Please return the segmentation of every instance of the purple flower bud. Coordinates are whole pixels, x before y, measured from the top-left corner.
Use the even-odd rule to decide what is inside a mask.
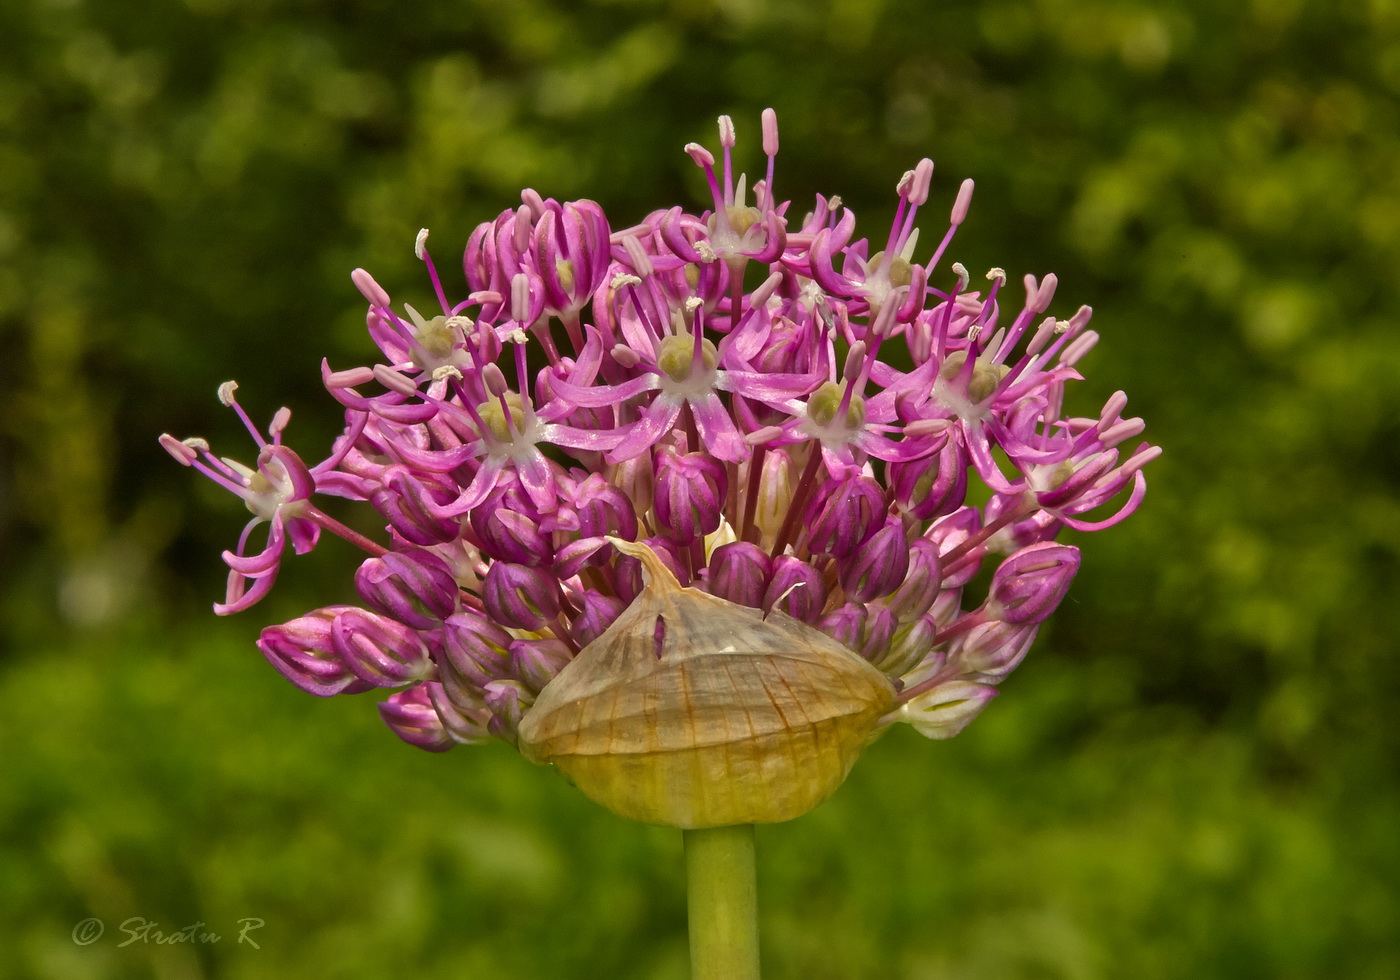
[[[892,610],[902,624],[916,620],[928,613],[940,593],[940,566],[938,548],[933,542],[923,538],[917,538],[908,545],[908,570],[903,581],[884,602],[885,606]]]
[[[684,543],[690,543],[718,529],[726,499],[728,484],[725,468],[719,460],[701,453],[691,453],[683,456],[661,451],[657,456],[654,506],[660,530],[669,537]]]
[[[763,609],[778,609],[795,618],[811,624],[816,622],[826,604],[827,590],[821,574],[809,564],[789,555],[781,555],[773,561],[773,573],[763,599]]]
[[[618,599],[593,590],[586,590],[573,597],[574,602],[581,607],[571,621],[570,625],[573,638],[580,648],[585,647],[599,636],[614,622],[624,609],[623,603]]]
[[[547,311],[565,320],[586,303],[590,295],[602,282],[610,260],[608,223],[600,206],[591,201],[568,202],[561,206],[551,200],[545,203],[546,209],[533,230],[534,260],[542,275]]]
[[[998,692],[997,688],[968,681],[954,680],[936,687],[907,701],[899,710],[900,716],[922,734],[933,739],[947,739],[956,735],[975,719]]]
[[[840,558],[849,557],[874,532],[885,510],[885,500],[879,485],[871,478],[863,476],[850,476],[842,479],[827,481],[818,491],[806,511],[809,549],[814,553],[830,554]]]
[[[707,586],[710,593],[735,603],[761,609],[772,570],[773,564],[767,552],[750,542],[741,541],[722,545],[712,553],[708,569]]]
[[[635,540],[638,532],[638,522],[630,499],[617,487],[611,485],[598,474],[593,474],[579,484],[575,490],[579,532],[583,537],[614,536],[629,540]]]
[[[1039,623],[1051,614],[1063,598],[1079,567],[1081,555],[1076,547],[1045,542],[1024,548],[1004,560],[993,576],[987,607],[988,617],[1012,624]]]
[[[466,709],[459,707],[449,694],[445,684],[427,681],[426,685],[431,703],[436,712],[443,727],[457,744],[474,745],[486,742],[490,738],[488,728],[491,715],[480,696]]]
[[[867,619],[860,638],[860,644],[855,650],[872,663],[879,663],[888,656],[898,622],[896,617],[889,609],[873,605],[867,607]]]
[[[352,608],[337,616],[331,629],[335,651],[356,675],[366,682],[378,687],[393,687],[423,679],[433,668],[427,647],[419,634],[408,626],[368,611]]]
[[[320,697],[362,692],[371,689],[372,685],[360,680],[335,651],[332,635],[332,624],[335,617],[354,607],[334,606],[320,609],[284,624],[263,629],[257,643],[265,658],[292,683],[304,691]]]
[[[852,651],[860,652],[867,618],[866,608],[863,603],[849,602],[844,605],[821,616],[815,624],[817,628]]]
[[[955,654],[963,677],[989,683],[998,683],[1020,664],[1032,644],[1039,628],[1035,623],[1015,624],[994,621],[979,625],[960,638]]]
[[[539,629],[556,618],[560,611],[557,580],[546,570],[514,563],[496,562],[491,565],[483,585],[483,597],[487,611],[492,618],[505,626],[534,631]]]
[[[562,641],[555,639],[520,639],[512,642],[510,652],[515,672],[518,678],[533,695],[537,695],[572,658],[569,649]]]
[[[533,703],[533,698],[519,681],[506,680],[489,683],[484,690],[484,698],[491,715],[487,728],[492,735],[512,744],[516,742],[518,726],[525,710]]]
[[[475,611],[465,610],[449,618],[444,625],[441,673],[455,704],[461,707],[480,700],[480,691],[491,681],[510,677],[509,647],[513,639],[510,634]],[[466,699],[457,697],[458,687],[471,687]]]
[[[586,537],[571,542],[558,549],[552,568],[554,576],[561,581],[568,580],[579,574],[584,568],[604,565],[617,554],[616,549],[604,537]]]
[[[457,743],[445,728],[432,702],[427,683],[420,683],[408,689],[397,692],[378,705],[381,719],[396,735],[409,744],[431,752],[442,752],[454,748]]]
[[[458,605],[459,587],[447,564],[435,554],[421,549],[411,549],[365,560],[355,575],[356,588],[367,603],[376,611],[415,629],[434,629],[455,612]]]
[[[880,529],[870,536],[856,552],[848,557],[838,559],[839,580],[849,599],[859,602],[866,602],[894,591],[904,579],[909,567],[909,546],[900,517],[890,516]]]
[[[525,513],[503,506],[503,496],[494,494],[471,512],[470,523],[483,552],[498,561],[537,566],[548,564],[553,558],[552,537],[542,531],[538,522]]]
[[[965,502],[968,484],[968,463],[956,440],[948,439],[940,451],[923,458],[905,462],[892,462],[889,468],[890,483],[897,502],[912,516],[920,520],[930,520],[951,513]]]
[[[385,468],[381,480],[381,487],[371,495],[371,503],[399,535],[412,544],[426,546],[456,539],[460,531],[459,519],[438,517],[433,514],[434,508],[444,507],[456,499],[457,494],[448,489],[419,479],[404,466],[395,465]]]

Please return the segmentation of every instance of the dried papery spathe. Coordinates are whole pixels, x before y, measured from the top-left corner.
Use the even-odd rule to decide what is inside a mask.
[[[612,545],[642,562],[645,587],[611,627],[586,647],[547,685],[519,725],[519,748],[527,758],[554,765],[591,798],[625,818],[687,828],[792,820],[833,794],[892,705],[896,691],[888,678],[864,659],[826,635],[776,609],[767,613],[682,586],[648,546],[610,537]]]

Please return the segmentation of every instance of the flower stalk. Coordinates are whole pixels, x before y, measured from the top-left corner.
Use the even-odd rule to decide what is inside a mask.
[[[684,830],[692,980],[759,980],[760,968],[754,830],[753,824]]]

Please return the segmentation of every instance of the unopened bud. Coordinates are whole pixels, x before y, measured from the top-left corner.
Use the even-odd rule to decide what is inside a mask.
[[[841,585],[849,599],[859,602],[866,602],[891,593],[904,580],[909,564],[909,546],[899,517],[888,517],[883,526],[872,535],[855,551],[845,558],[837,559]]]
[[[750,542],[736,542],[719,546],[712,554],[709,565],[707,584],[710,593],[735,603],[761,609],[772,571],[772,561],[767,552]]]
[[[843,559],[855,552],[875,530],[885,507],[883,492],[873,479],[863,476],[849,476],[842,479],[829,481],[821,487],[809,505],[806,512],[809,548],[815,553],[829,554]]]
[[[477,612],[465,610],[447,619],[443,633],[442,678],[453,701],[460,709],[467,710],[481,705],[482,691],[489,682],[509,677],[510,671],[509,648],[513,638],[506,631]]]
[[[510,652],[515,671],[519,679],[532,694],[537,695],[571,659],[568,647],[558,639],[547,638],[543,639],[519,639],[512,642]]]
[[[335,618],[353,607],[334,606],[320,609],[281,625],[268,627],[262,630],[256,645],[271,665],[302,691],[321,697],[366,691],[372,686],[358,678],[336,651],[332,635],[332,625]]]
[[[1021,663],[1034,640],[1039,627],[1035,623],[1015,624],[994,621],[979,625],[964,635],[956,651],[957,662],[965,678],[997,684]]]
[[[599,637],[614,622],[624,609],[624,605],[619,599],[592,590],[588,590],[574,597],[574,601],[582,607],[571,621],[571,631],[575,641],[582,649]]]
[[[903,580],[883,604],[895,614],[902,625],[923,617],[932,606],[940,590],[940,565],[938,548],[930,541],[924,538],[917,538],[908,544],[908,558],[907,571]]]
[[[494,562],[488,571],[483,586],[483,597],[487,611],[496,621],[506,626],[532,631],[537,630],[555,619],[560,612],[557,580],[546,570],[515,563]]]
[[[443,752],[456,746],[457,742],[447,730],[433,705],[428,683],[420,683],[409,689],[397,692],[377,706],[382,720],[390,730],[408,744],[432,752]]]
[[[972,682],[955,680],[938,686],[914,698],[900,707],[899,715],[922,734],[931,739],[946,739],[957,735],[978,715],[998,692],[995,687]]]
[[[1019,624],[1041,622],[1053,612],[1065,595],[1080,565],[1080,553],[1076,547],[1045,542],[1024,548],[1005,559],[995,572],[990,589],[987,607],[988,616],[1006,623]]]
[[[728,487],[726,471],[721,461],[702,453],[692,453],[682,456],[667,452],[657,453],[657,471],[654,503],[659,530],[679,542],[690,543],[717,529],[722,518]]]
[[[808,563],[789,555],[781,555],[773,561],[773,574],[764,597],[763,606],[768,609],[777,608],[791,616],[809,623],[814,623],[820,615],[827,598],[826,587],[821,575]]]
[[[422,679],[431,671],[432,665],[426,646],[417,632],[406,625],[368,611],[352,608],[335,617],[332,628],[332,637],[336,653],[359,678],[376,687],[394,687]]]
[[[421,549],[411,549],[368,559],[360,566],[355,577],[356,590],[373,609],[415,629],[434,629],[455,612],[458,604],[459,589],[451,570],[444,561],[432,553]]]

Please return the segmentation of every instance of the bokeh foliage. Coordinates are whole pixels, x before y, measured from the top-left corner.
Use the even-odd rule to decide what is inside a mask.
[[[1015,0],[926,4],[911,0],[468,0],[407,6],[380,0],[21,0],[0,5],[0,332],[7,352],[0,390],[0,740],[5,768],[0,793],[0,977],[685,976],[682,888],[676,836],[619,822],[502,748],[418,754],[381,729],[366,698],[317,703],[286,686],[251,649],[259,625],[346,597],[354,555],[334,542],[285,568],[275,599],[229,622],[208,615],[239,508],[164,457],[154,435],[199,433],[239,457],[245,438],[212,393],[232,376],[257,417],[292,406],[291,444],[314,458],[339,421],[317,383],[321,356],[342,368],[372,359],[348,269],[368,266],[396,296],[429,295],[410,244],[424,225],[442,267],[477,222],[517,202],[520,188],[601,201],[618,226],[658,206],[706,200],[683,143],[713,141],[714,116],[729,111],[754,162],[759,110],[774,105],[782,123],[779,194],[839,193],[879,238],[899,173],[930,154],[940,208],[967,175],[979,188],[951,258],[1061,277],[1057,312],[1088,301],[1103,339],[1070,406],[1088,413],[1120,386],[1165,451],[1140,514],[1092,540],[1071,598],[998,704],[955,742],[931,744],[899,731],[872,749],[838,797],[807,818],[760,834],[765,953],[772,977],[1389,977],[1399,974],[1400,678],[1400,495],[1400,5],[1392,0]],[[219,945],[115,947],[129,915],[175,929],[202,919],[226,937]],[[87,914],[108,920],[103,941],[77,948],[68,930]],[[265,918],[261,951],[233,943],[243,915]]]

